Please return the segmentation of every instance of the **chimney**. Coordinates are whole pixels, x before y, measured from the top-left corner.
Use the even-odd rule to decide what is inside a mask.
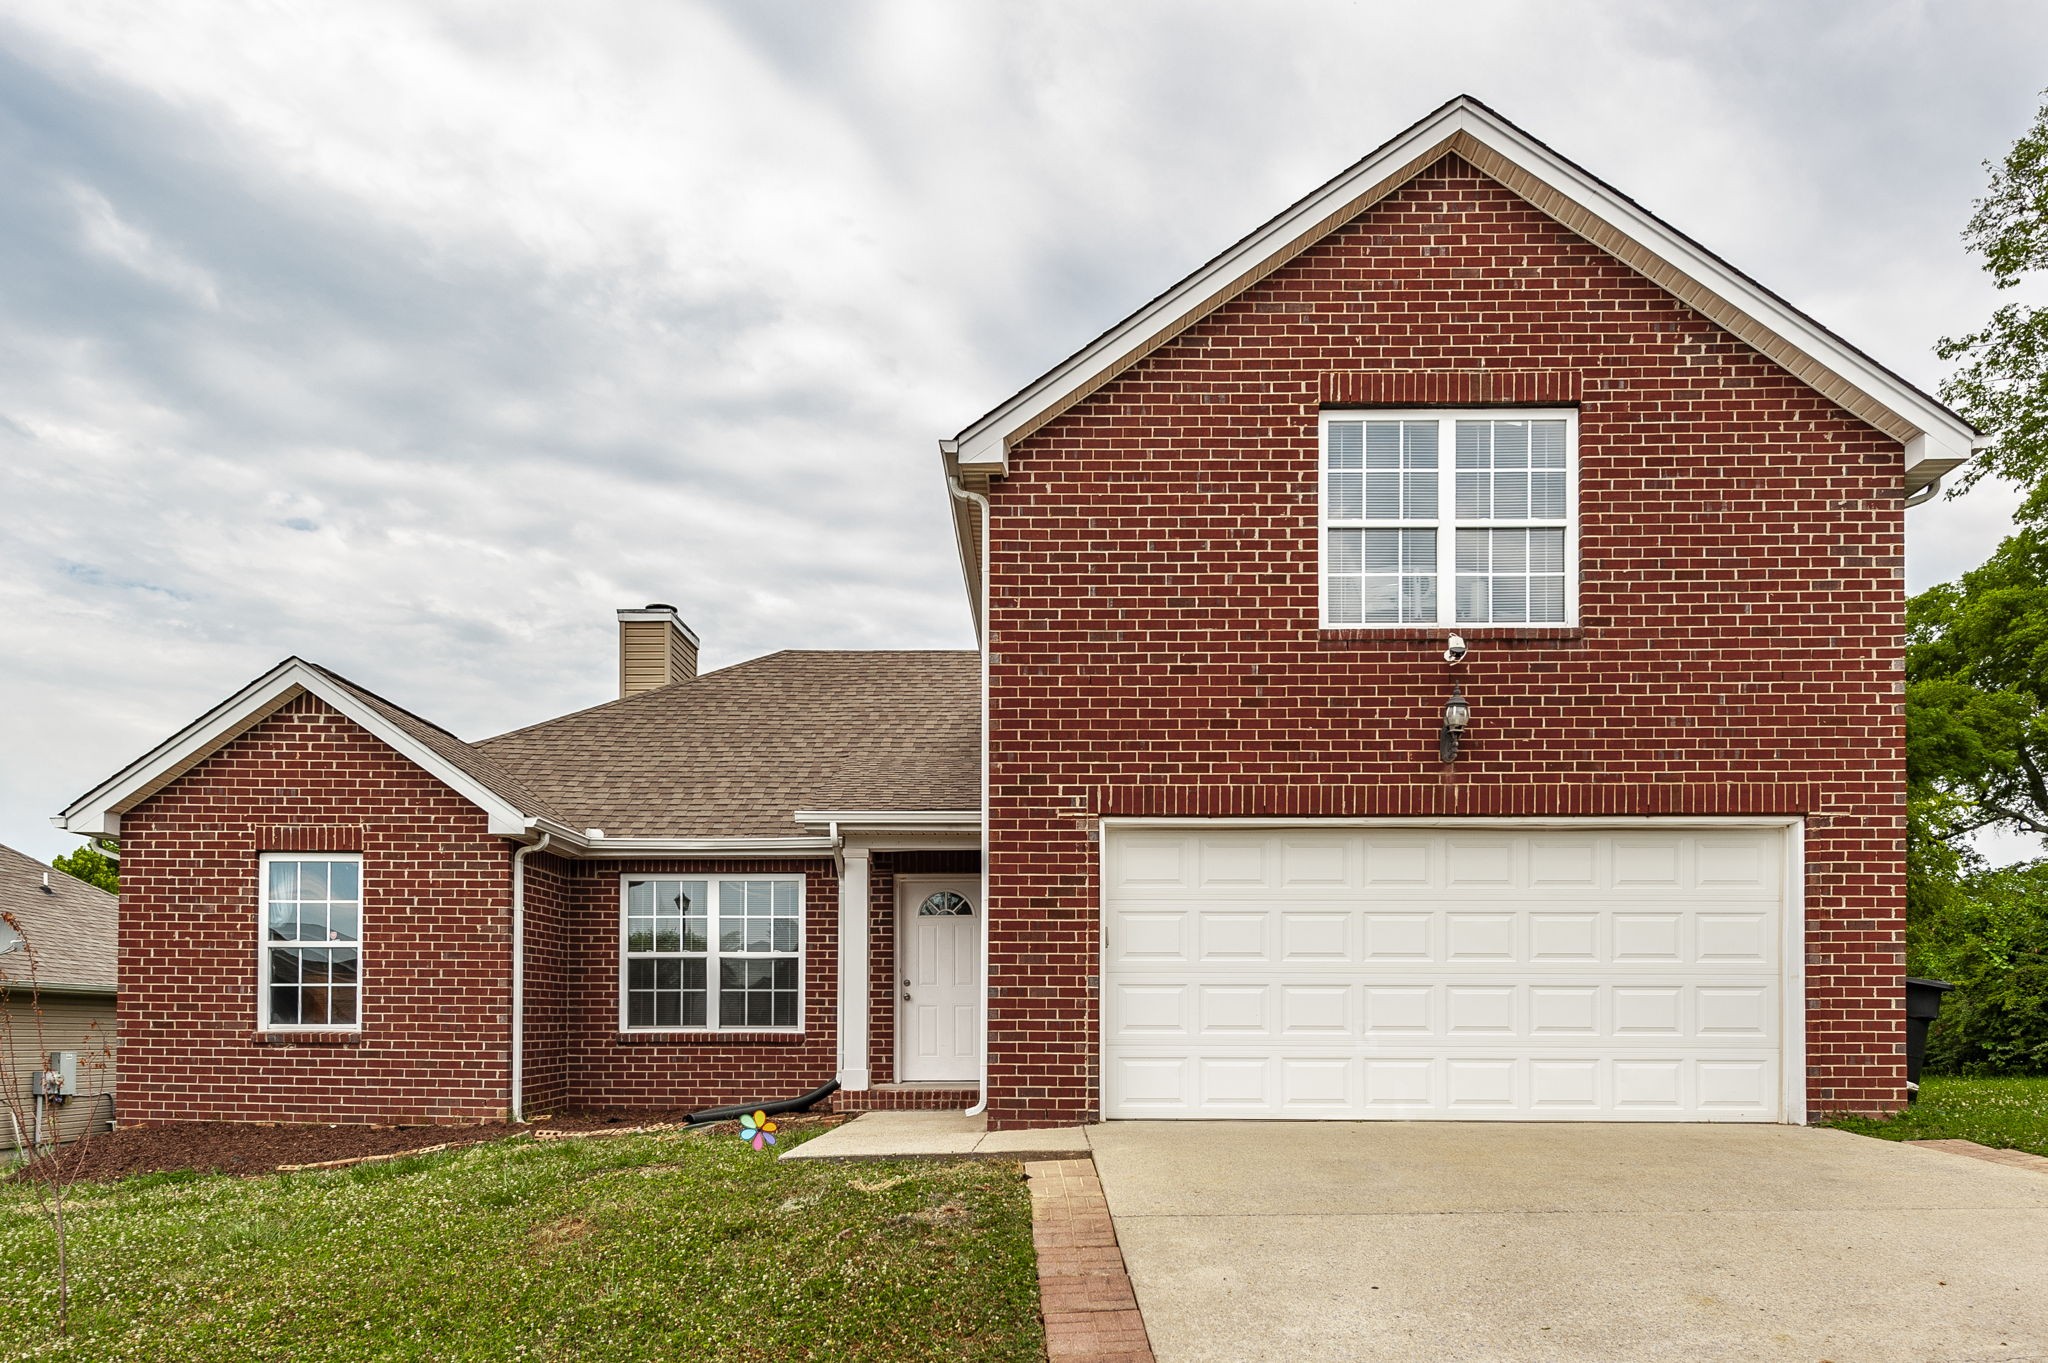
[[[619,684],[622,697],[693,679],[697,674],[699,638],[681,620],[674,605],[653,603],[638,609],[618,609],[619,637]]]

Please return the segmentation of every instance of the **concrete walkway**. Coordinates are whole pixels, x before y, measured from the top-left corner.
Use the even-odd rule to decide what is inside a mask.
[[[1130,1123],[1090,1128],[1095,1160],[1152,1344],[1160,1363],[1237,1360],[1485,1360],[1489,1363],[1723,1359],[1900,1363],[2048,1360],[2048,1179],[2035,1171],[1826,1130],[1766,1126],[1387,1123]]]
[[[959,1112],[871,1111],[781,1154],[785,1160],[879,1160],[912,1157],[990,1158],[1029,1160],[1087,1159],[1090,1147],[1083,1127],[988,1133],[984,1116],[968,1117]]]

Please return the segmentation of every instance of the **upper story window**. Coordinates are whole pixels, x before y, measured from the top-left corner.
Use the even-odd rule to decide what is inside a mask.
[[[355,1031],[361,1027],[362,951],[361,857],[352,855],[264,854],[260,859],[263,906],[259,972],[259,1025],[266,1030]]]
[[[1324,627],[1481,624],[1563,625],[1577,618],[1576,413],[1553,410],[1489,412],[1325,412],[1323,418],[1321,617]]]
[[[799,875],[737,878],[681,877],[628,877],[623,880],[621,975],[621,1026],[629,1030],[795,1030],[802,1024],[803,878]]]

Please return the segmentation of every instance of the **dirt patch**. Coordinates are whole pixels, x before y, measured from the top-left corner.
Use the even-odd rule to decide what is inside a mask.
[[[339,1165],[368,1158],[467,1145],[519,1135],[601,1134],[651,1128],[677,1130],[687,1122],[685,1111],[640,1110],[566,1114],[525,1124],[491,1123],[397,1127],[210,1122],[177,1123],[129,1128],[101,1134],[62,1150],[32,1171],[17,1171],[12,1178],[52,1176],[61,1181],[117,1179],[146,1173],[183,1172],[261,1175],[296,1166]],[[795,1125],[836,1124],[846,1118],[826,1115],[817,1117],[790,1116],[777,1121]]]
[[[535,1249],[544,1252],[579,1242],[589,1237],[595,1230],[593,1223],[579,1215],[572,1215],[536,1228],[530,1233],[530,1239]]]

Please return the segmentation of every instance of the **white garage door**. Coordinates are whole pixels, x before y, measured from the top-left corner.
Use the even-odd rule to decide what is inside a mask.
[[[1110,829],[1105,841],[1104,1116],[1112,1118],[1399,1118],[1779,1120],[1782,1106],[1784,834],[1777,829],[1470,829]]]

